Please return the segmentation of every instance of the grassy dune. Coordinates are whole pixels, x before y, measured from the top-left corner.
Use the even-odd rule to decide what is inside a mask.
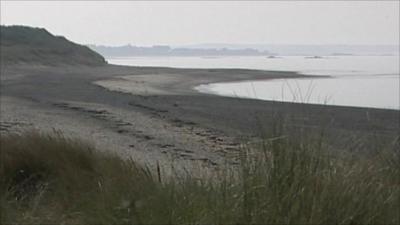
[[[2,135],[1,140],[1,224],[17,223],[22,224],[42,224],[47,223],[62,224],[399,224],[400,196],[400,160],[397,141],[382,144],[379,151],[368,154],[335,153],[324,144],[323,136],[300,135],[284,136],[278,127],[259,145],[244,148],[240,165],[235,167],[221,165],[214,173],[199,179],[194,177],[189,173],[178,173],[172,177],[161,177],[163,168],[152,169],[139,166],[134,160],[123,160],[115,156],[95,150],[92,146],[81,141],[66,138],[59,134],[41,134],[33,132],[19,135]]]
[[[76,65],[99,66],[105,65],[106,63],[105,59],[99,54],[85,46],[74,43],[61,36],[54,36],[46,30],[42,28],[36,28],[25,26],[6,26],[0,25],[1,32],[0,41],[1,53],[0,51],[2,65],[27,64],[54,66],[59,65]]]

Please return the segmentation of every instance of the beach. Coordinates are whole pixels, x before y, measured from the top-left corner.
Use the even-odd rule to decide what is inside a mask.
[[[225,97],[197,92],[194,87],[201,84],[248,80],[265,80],[277,78],[296,78],[305,76],[293,72],[234,69],[183,69],[152,67],[134,67],[110,65],[94,67],[80,66],[67,66],[51,67],[24,65],[3,67],[1,73],[1,132],[12,132],[35,129],[44,132],[58,131],[69,137],[77,137],[89,141],[102,150],[114,152],[124,158],[132,157],[144,163],[167,162],[172,159],[183,164],[199,163],[211,167],[222,163],[229,159],[232,164],[236,163],[235,159],[245,144],[260,141],[276,122],[278,118],[286,118],[287,126],[309,132],[317,132],[323,128],[327,128],[326,136],[330,138],[330,143],[339,149],[351,143],[346,141],[348,137],[360,136],[365,138],[367,147],[369,137],[374,133],[391,138],[399,134],[399,110],[393,110],[286,103]]]

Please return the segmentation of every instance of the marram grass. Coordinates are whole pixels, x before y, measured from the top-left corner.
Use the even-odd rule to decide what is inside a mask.
[[[18,135],[1,135],[1,224],[217,224],[399,224],[400,198],[400,160],[398,148],[398,140],[387,144],[374,154],[356,155],[334,152],[319,138],[297,138],[289,136],[279,136],[268,138],[261,144],[242,149],[239,166],[220,165],[214,172],[200,179],[188,173],[177,173],[173,177],[160,179],[160,172],[156,169],[140,166],[133,160],[124,160],[112,155],[97,150],[82,141],[66,138],[59,134],[48,135],[31,132]]]

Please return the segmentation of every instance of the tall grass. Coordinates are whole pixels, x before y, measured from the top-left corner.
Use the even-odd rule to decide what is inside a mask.
[[[276,126],[262,143],[242,148],[239,166],[220,165],[212,174],[199,178],[192,176],[190,172],[178,173],[172,177],[160,177],[161,171],[140,166],[133,160],[124,160],[112,155],[96,150],[91,146],[81,141],[68,139],[59,134],[46,135],[32,132],[19,135],[6,135],[1,137],[1,220],[3,224],[16,223],[42,224],[46,223],[67,224],[399,224],[400,196],[400,160],[398,140],[381,146],[380,151],[372,154],[337,153],[324,143],[323,135],[285,134],[282,126]]]

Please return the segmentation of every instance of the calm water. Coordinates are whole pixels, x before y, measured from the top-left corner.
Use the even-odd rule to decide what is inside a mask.
[[[299,56],[290,56],[270,59],[265,57],[140,57],[107,59],[114,64],[144,66],[161,66],[183,68],[241,68],[286,71],[294,71],[310,75],[328,75],[332,78],[304,79],[279,79],[264,81],[255,81],[224,83],[219,83],[200,85],[196,89],[200,91],[219,95],[282,101],[337,105],[383,108],[400,109],[399,88],[399,56],[333,56],[320,59],[311,59]]]

